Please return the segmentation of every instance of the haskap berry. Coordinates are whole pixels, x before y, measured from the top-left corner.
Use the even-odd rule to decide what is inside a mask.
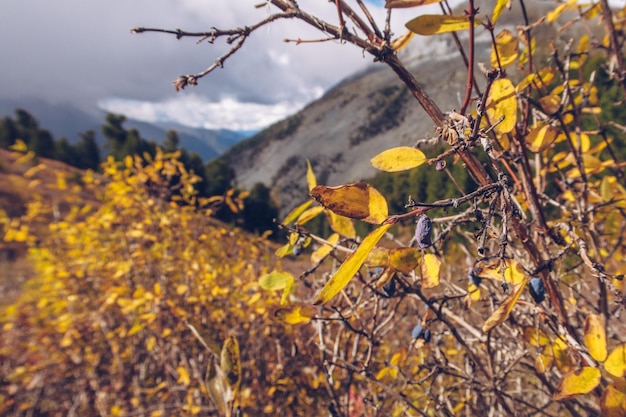
[[[420,249],[424,249],[432,246],[431,234],[432,232],[432,222],[430,218],[425,215],[420,215],[417,220],[415,234],[415,240],[417,244]]]
[[[543,281],[537,277],[533,277],[530,281],[530,285],[529,289],[531,295],[535,301],[535,302],[540,303],[545,300],[545,287]]]

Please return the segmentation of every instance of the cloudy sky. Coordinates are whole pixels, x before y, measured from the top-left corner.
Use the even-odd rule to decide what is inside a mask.
[[[96,112],[98,108],[121,113],[145,121],[175,121],[186,125],[239,130],[259,129],[294,112],[348,75],[373,61],[354,46],[334,43],[296,45],[283,43],[284,38],[317,39],[321,34],[297,20],[280,21],[255,32],[240,51],[225,63],[225,67],[200,80],[200,86],[175,93],[172,83],[179,75],[197,73],[212,64],[228,47],[224,42],[196,44],[196,38],[176,40],[174,36],[154,33],[131,34],[129,29],[140,26],[206,32],[213,26],[222,29],[250,25],[277,10],[266,6],[255,8],[262,0],[0,0],[0,100],[14,100],[37,97],[53,103],[71,103],[89,112]],[[336,23],[337,18],[333,3],[326,0],[298,0],[301,8]],[[415,15],[439,10],[438,5],[393,11],[392,30],[397,34],[405,33],[404,23]],[[384,14],[383,0],[368,0],[372,13],[382,23]]]
[[[223,29],[252,24],[277,10],[267,6],[255,8],[262,0],[0,0],[0,90],[0,100],[42,98],[51,103],[71,103],[89,112],[95,112],[97,108],[124,113],[131,117],[147,121],[176,121],[186,125],[239,130],[259,129],[297,110],[343,78],[370,63],[371,58],[352,46],[332,42],[298,45],[283,43],[284,38],[316,39],[321,35],[297,20],[282,21],[255,32],[239,52],[225,63],[225,67],[202,79],[199,86],[175,93],[172,83],[179,75],[197,73],[209,66],[227,47],[224,42],[196,44],[196,38],[179,39],[165,34],[131,34],[129,29],[140,26],[205,32],[214,26]],[[298,0],[302,8],[336,22],[336,11],[328,0]],[[399,34],[404,32],[403,24],[410,16],[405,9],[394,16],[394,30]],[[372,13],[382,18],[384,11],[380,0],[371,0]],[[410,15],[418,14],[414,8]]]

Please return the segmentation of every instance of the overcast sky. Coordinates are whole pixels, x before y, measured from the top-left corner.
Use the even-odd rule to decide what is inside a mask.
[[[258,129],[284,117],[320,95],[343,78],[370,63],[372,59],[353,46],[336,43],[295,45],[283,43],[284,38],[316,39],[321,35],[297,20],[282,21],[255,32],[239,52],[225,63],[225,67],[200,80],[200,86],[175,93],[172,83],[179,75],[197,73],[209,66],[226,48],[225,42],[196,44],[193,38],[176,39],[166,34],[131,34],[129,30],[137,26],[206,31],[213,26],[223,29],[252,24],[277,10],[269,7],[254,8],[264,0],[0,0],[0,99],[42,98],[52,103],[70,102],[92,113],[98,107],[146,120],[174,120],[188,125],[241,130]],[[333,5],[325,0],[298,0],[302,8],[325,17],[333,24],[337,18]],[[394,31],[403,34],[407,13],[405,9],[394,20]],[[383,17],[382,1],[371,1],[374,14]]]
[[[250,25],[277,10],[269,7],[254,8],[264,0],[0,0],[0,99],[42,98],[50,102],[70,102],[92,113],[98,107],[148,121],[168,120],[194,126],[248,130],[261,128],[294,112],[348,75],[373,61],[352,45],[341,45],[337,42],[296,45],[283,43],[284,38],[317,39],[320,34],[297,20],[281,21],[255,32],[240,51],[225,63],[225,67],[200,80],[199,86],[176,93],[171,83],[180,75],[197,73],[209,66],[228,47],[221,41],[213,45],[206,42],[199,44],[192,37],[176,40],[174,36],[154,33],[131,34],[129,29],[141,26],[206,32],[213,26],[222,29]],[[335,24],[337,19],[333,3],[326,0],[298,0],[301,8],[323,17]],[[394,11],[392,30],[398,34],[405,33],[404,23],[412,17],[430,11],[438,12],[438,5]],[[384,0],[371,0],[372,13],[382,21]]]

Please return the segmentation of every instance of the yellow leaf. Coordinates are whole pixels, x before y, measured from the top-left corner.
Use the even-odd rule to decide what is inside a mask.
[[[427,159],[423,152],[415,148],[403,146],[386,150],[372,158],[370,162],[377,169],[388,172],[394,172],[403,171],[414,168],[423,164]]]
[[[311,261],[316,264],[326,257],[333,250],[333,246],[326,244],[324,244],[321,246],[311,254]],[[340,237],[338,233],[334,233],[325,240],[334,245],[338,243]]]
[[[427,289],[434,288],[438,286],[440,282],[440,273],[441,261],[437,256],[433,254],[428,253],[424,255],[421,264],[421,269],[422,287]]]
[[[615,385],[611,385],[607,386],[602,395],[601,402],[601,415],[605,417],[622,417],[626,415],[626,393],[620,390]]]
[[[320,214],[324,212],[324,208],[320,206],[315,206],[304,211],[298,218],[295,223],[295,224],[299,225],[303,225],[319,215]]]
[[[494,8],[491,21],[495,24],[504,9],[505,6],[509,8],[510,10],[511,4],[511,0],[497,0],[497,2]]]
[[[369,267],[379,267],[377,266],[383,267],[387,266],[389,261],[389,254],[390,250],[386,248],[376,247],[368,254],[367,260],[366,258],[365,264]]]
[[[577,0],[570,0],[566,3],[562,3],[553,10],[547,13],[546,18],[547,22],[550,23],[554,22],[562,13],[568,10],[574,10],[576,7]]]
[[[561,103],[561,98],[557,95],[550,94],[539,99],[540,106],[544,113],[550,116],[556,114],[560,111]]]
[[[295,208],[287,215],[283,221],[283,224],[287,225],[296,220],[313,202],[313,200],[309,200]]]
[[[496,133],[509,133],[514,129],[517,118],[517,100],[514,87],[511,81],[507,79],[498,79],[493,82],[487,99],[486,108],[487,114],[491,122],[494,123],[504,116],[504,120],[495,127]]]
[[[486,333],[492,329],[506,320],[517,302],[522,292],[529,280],[527,278],[515,287],[511,293],[492,314],[485,322],[482,329]]]
[[[572,369],[572,362],[569,356],[568,352],[569,348],[565,342],[559,338],[554,340],[552,345],[552,349],[554,361],[555,364],[560,371],[565,373]]]
[[[330,227],[333,231],[338,233],[343,236],[349,238],[356,238],[356,232],[354,226],[352,222],[349,218],[336,214],[328,209],[326,212],[328,217]]]
[[[513,260],[505,260],[505,268],[503,272],[501,272],[500,267],[488,268],[482,269],[478,271],[480,276],[485,278],[494,280],[499,281],[505,280],[508,284],[516,285],[520,283],[524,280],[525,276],[524,272],[519,264],[516,260],[512,259]]]
[[[585,344],[588,349],[590,354],[595,361],[603,362],[607,357],[606,334],[604,325],[601,317],[595,314],[591,314],[586,317],[584,332],[584,338]]]
[[[422,15],[407,22],[406,27],[417,34],[426,36],[431,35],[451,32],[465,30],[469,29],[469,20],[467,16],[435,15]],[[474,27],[482,24],[482,20],[475,18]]]
[[[550,341],[547,335],[540,329],[536,327],[532,326],[528,326],[524,328],[524,338],[527,342],[533,346],[538,347],[546,346],[550,344]]]
[[[350,218],[362,220],[369,223],[379,224],[388,218],[388,209],[386,200],[375,188],[368,184],[363,182],[358,182],[335,187],[317,186],[310,192],[311,196],[324,207],[339,215]]]
[[[395,39],[391,42],[391,46],[395,51],[399,51],[407,46],[413,37],[415,33],[409,30],[403,35]]]
[[[220,416],[226,415],[228,408],[228,403],[232,396],[232,391],[229,386],[225,376],[220,367],[216,365],[214,361],[210,360],[207,371],[205,383],[210,396],[218,411]]]
[[[604,363],[604,367],[607,372],[616,377],[621,378],[626,377],[626,344],[622,344],[614,349],[608,356]]]
[[[535,359],[535,368],[539,373],[543,374],[547,372],[551,369],[553,360],[553,357],[549,355],[548,356],[544,350],[544,353],[539,354]],[[549,348],[545,349],[549,351]]]
[[[301,306],[294,306],[287,309],[281,309],[276,311],[275,316],[282,321],[289,324],[297,324],[306,323],[310,321],[315,314],[315,310],[314,309]]]
[[[14,144],[10,146],[9,147],[10,150],[23,153],[27,152],[28,149],[26,144],[25,143],[22,139],[16,139]]]
[[[391,281],[395,275],[395,271],[391,268],[385,268],[380,275],[374,284],[375,289],[381,289]]]
[[[390,250],[388,257],[389,266],[400,272],[404,274],[409,274],[414,271],[418,264],[420,253],[416,248],[405,247],[403,248],[395,248]]]
[[[491,66],[494,68],[498,68],[498,57],[500,65],[504,70],[515,62],[519,54],[519,41],[517,37],[507,29],[500,31],[496,37],[495,45],[492,46],[491,57]]]
[[[530,131],[526,138],[527,146],[528,150],[532,152],[542,152],[555,142],[559,134],[559,130],[557,128],[550,125],[544,125],[546,126],[537,127]]]
[[[317,184],[316,178],[311,165],[310,161],[307,159],[307,170],[306,175],[307,183],[309,191],[311,191]]]
[[[294,246],[290,243],[286,243],[286,244],[280,247],[275,251],[275,255],[280,258],[282,258],[292,253]]]
[[[556,401],[566,400],[583,394],[589,393],[599,385],[601,380],[601,371],[597,368],[587,366],[578,371],[577,370],[571,371],[565,374],[556,392],[554,393],[553,398]]]
[[[326,303],[336,296],[351,280],[360,268],[367,257],[374,247],[391,226],[391,224],[384,224],[373,231],[367,236],[355,251],[343,263],[322,289],[315,299],[314,304],[318,305]]]
[[[177,380],[177,383],[182,384],[186,386],[189,386],[190,382],[190,376],[186,368],[182,366],[180,366],[176,368],[176,370],[179,376]]]
[[[277,271],[272,271],[271,273],[263,275],[259,279],[259,285],[264,289],[269,291],[280,290],[285,289],[290,283],[294,282],[294,278],[291,274],[287,272]]]
[[[481,297],[481,295],[480,288],[470,281],[468,281],[468,291],[470,298],[471,301],[479,301]]]
[[[237,339],[233,336],[229,336],[225,341],[221,351],[220,362],[220,367],[225,374],[228,381],[232,389],[236,390],[241,380],[241,375],[242,373],[240,359],[240,352]]]
[[[407,8],[436,3],[443,1],[441,0],[386,0],[385,8]]]

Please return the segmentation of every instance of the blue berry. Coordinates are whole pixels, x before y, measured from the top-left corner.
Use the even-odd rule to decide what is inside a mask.
[[[383,291],[387,297],[392,297],[395,293],[396,289],[396,285],[395,280],[392,276],[392,279],[384,286],[383,287]]]
[[[481,283],[482,279],[481,277],[476,274],[473,270],[471,270],[468,276],[470,282],[476,286],[477,287],[479,287]]]
[[[425,342],[425,343],[429,343],[429,342],[431,339],[431,333],[429,329],[428,329],[424,331],[423,336],[422,336]]]
[[[414,238],[417,244],[420,249],[424,249],[432,246],[431,234],[432,232],[432,221],[428,216],[424,215],[420,215],[417,220],[415,234]]]
[[[421,325],[418,325],[414,327],[412,331],[412,335],[413,339],[417,339],[422,335],[423,329]]]
[[[530,285],[529,289],[531,295],[535,301],[535,302],[540,303],[545,300],[545,292],[546,290],[543,281],[537,277],[533,277],[530,281]]]

